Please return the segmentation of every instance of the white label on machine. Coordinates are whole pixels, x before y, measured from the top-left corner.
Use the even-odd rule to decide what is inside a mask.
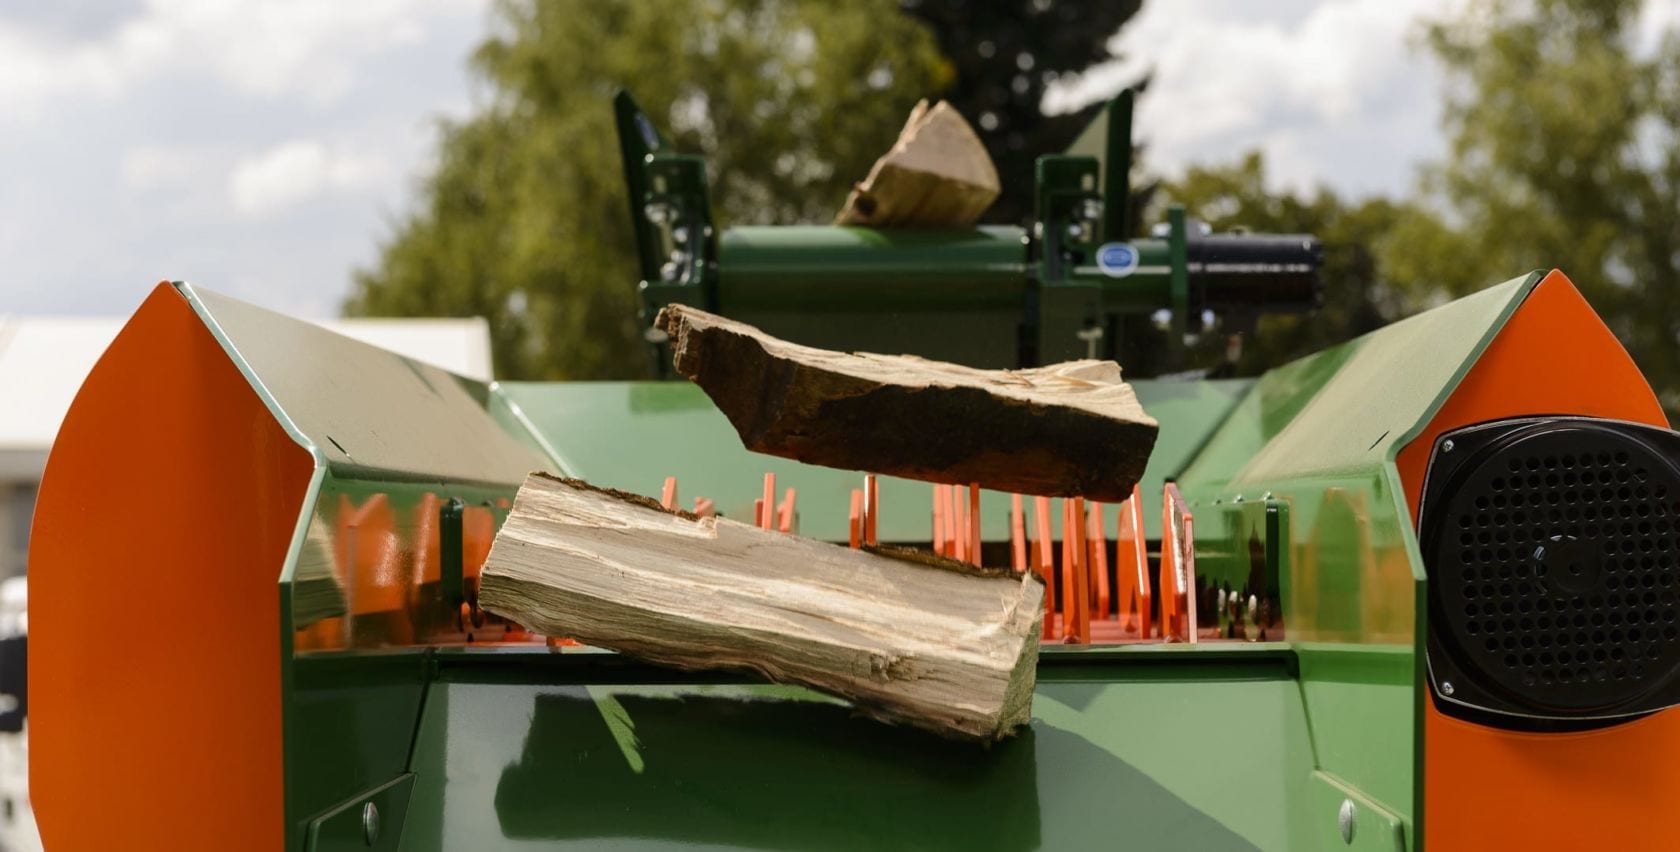
[[[1119,278],[1131,275],[1139,266],[1139,253],[1133,245],[1121,242],[1105,243],[1099,247],[1096,254],[1098,268],[1106,276]]]

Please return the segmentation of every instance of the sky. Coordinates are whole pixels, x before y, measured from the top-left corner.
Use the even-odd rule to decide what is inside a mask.
[[[0,0],[0,270],[0,314],[127,314],[159,279],[181,279],[289,313],[314,317],[336,315],[356,268],[371,265],[435,155],[439,119],[466,116],[480,98],[465,62],[490,25],[485,0]],[[1440,154],[1438,72],[1414,43],[1418,19],[1455,8],[1460,0],[1151,0],[1109,44],[1118,57],[1047,97],[1051,110],[1106,96],[1146,71],[1154,75],[1137,120],[1150,171],[1171,176],[1190,164],[1230,162],[1253,148],[1264,152],[1277,188],[1327,186],[1351,195],[1408,192],[1419,163]],[[1680,19],[1680,0],[1652,0],[1644,29],[1651,35]]]

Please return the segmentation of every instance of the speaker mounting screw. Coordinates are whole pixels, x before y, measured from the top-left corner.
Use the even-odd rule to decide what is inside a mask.
[[[1448,453],[1452,452],[1455,446],[1454,441],[1449,439],[1442,442],[1441,449],[1441,453]]]
[[[1444,696],[1451,696],[1454,692],[1454,685],[1449,681],[1443,681],[1441,684],[1441,691]]]

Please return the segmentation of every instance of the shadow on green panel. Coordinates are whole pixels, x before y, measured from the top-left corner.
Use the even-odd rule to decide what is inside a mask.
[[[1128,848],[1217,850],[1255,848],[1126,763],[1074,734],[1039,724],[989,748],[856,718],[847,707],[832,704],[756,698],[636,694],[635,688],[608,690],[565,689],[537,696],[531,724],[519,760],[504,769],[495,792],[495,810],[504,836],[525,839],[640,839],[763,849],[1039,849],[1126,841]]]

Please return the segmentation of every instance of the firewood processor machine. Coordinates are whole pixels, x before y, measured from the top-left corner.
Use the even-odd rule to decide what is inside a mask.
[[[818,468],[750,454],[701,391],[685,382],[478,383],[181,282],[157,286],[92,371],[67,415],[40,488],[30,556],[29,712],[32,795],[46,849],[466,850],[516,848],[1420,850],[1680,847],[1664,811],[1680,792],[1680,576],[1680,441],[1632,359],[1560,271],[1527,274],[1250,379],[1137,378],[1137,395],[1162,428],[1145,480],[1121,506],[994,493]],[[519,482],[539,468],[838,543],[888,540],[1040,573],[1051,586],[1032,724],[990,749],[860,719],[834,699],[725,672],[682,673],[523,631],[476,608],[477,574]],[[1175,210],[1154,238],[1126,239],[1131,97],[1123,93],[1071,153],[1039,159],[1034,225],[919,232],[818,226],[712,228],[702,162],[673,150],[627,96],[616,103],[648,314],[673,301],[705,306],[798,342],[1008,367],[1112,353],[1127,318],[1165,311],[1175,337],[1216,313],[1228,329],[1315,304],[1318,244],[1308,237],[1204,233]]]

